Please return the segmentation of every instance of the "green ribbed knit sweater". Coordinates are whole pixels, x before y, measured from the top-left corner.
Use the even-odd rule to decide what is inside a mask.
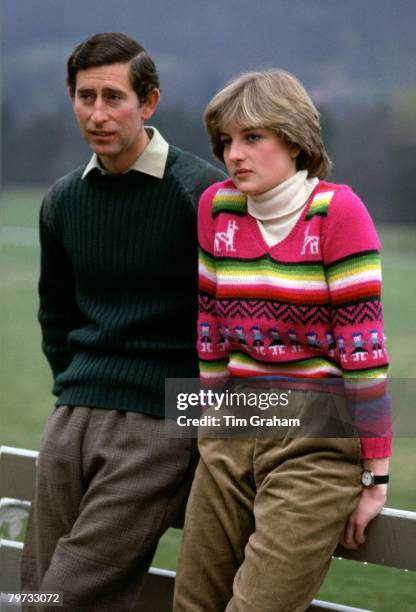
[[[120,175],[105,175],[94,169],[82,180],[83,166],[56,182],[45,196],[40,213],[41,269],[39,286],[40,300],[39,319],[42,331],[42,348],[52,368],[57,405],[67,404],[135,411],[162,416],[164,412],[164,378],[197,377],[196,338],[197,252],[196,209],[199,196],[208,185],[223,178],[223,173],[204,161],[170,146],[164,178],[160,179],[135,171]]]

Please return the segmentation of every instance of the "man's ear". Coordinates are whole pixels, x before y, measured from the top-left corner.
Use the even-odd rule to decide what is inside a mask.
[[[145,100],[141,105],[143,119],[147,120],[153,115],[156,110],[160,100],[160,89],[154,89],[148,93]]]
[[[71,101],[72,105],[74,105],[75,99],[75,91],[73,90],[69,87],[67,87],[67,91]]]

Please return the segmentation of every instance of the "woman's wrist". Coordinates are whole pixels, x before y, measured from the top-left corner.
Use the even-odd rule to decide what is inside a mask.
[[[381,485],[376,485],[372,487],[363,487],[362,494],[363,498],[364,498],[375,503],[381,504],[383,507],[387,498],[387,494],[388,484],[379,484]]]
[[[388,456],[383,458],[374,458],[362,459],[362,463],[363,469],[368,470],[374,473],[374,475],[387,475],[389,472],[389,460]]]
[[[389,457],[384,458],[379,458],[363,459],[362,462],[363,469],[361,481],[365,490],[369,491],[373,491],[373,499],[377,498],[380,500],[386,499],[387,495],[387,483],[389,479]]]

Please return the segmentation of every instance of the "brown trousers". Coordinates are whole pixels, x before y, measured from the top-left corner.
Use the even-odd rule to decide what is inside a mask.
[[[48,420],[39,456],[35,499],[32,506],[22,562],[22,590],[63,592],[63,612],[126,612],[140,609],[140,588],[160,538],[168,526],[180,520],[186,501],[197,457],[195,440],[168,438],[164,420],[138,413],[80,407],[58,407],[52,412]]]
[[[330,560],[348,516],[356,506],[360,492],[360,441],[355,438],[267,438],[260,435],[247,439],[199,437],[200,459],[188,503],[176,582],[174,612],[304,612],[319,589],[328,569]]]

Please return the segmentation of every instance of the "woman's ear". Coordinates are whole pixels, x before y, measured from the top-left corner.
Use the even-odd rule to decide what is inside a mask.
[[[296,159],[301,151],[301,148],[297,145],[295,145],[291,147],[290,154],[292,159]]]

